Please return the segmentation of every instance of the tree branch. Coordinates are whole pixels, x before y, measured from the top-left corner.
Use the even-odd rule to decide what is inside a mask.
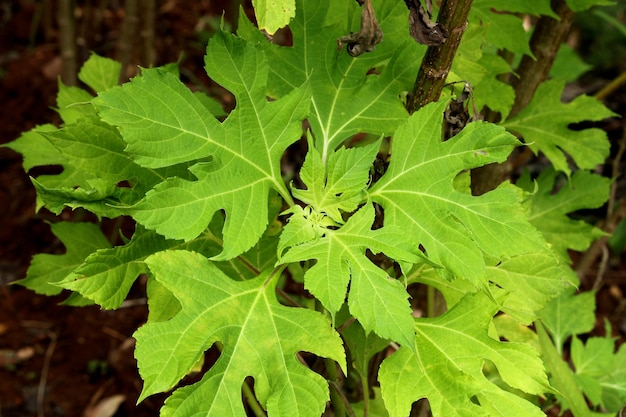
[[[522,59],[516,72],[519,76],[512,79],[512,85],[515,90],[515,101],[509,117],[514,116],[527,106],[539,85],[546,79],[553,64],[560,46],[568,34],[573,20],[574,13],[568,6],[564,0],[551,0],[551,6],[554,12],[559,16],[559,21],[547,16],[542,16],[537,24],[530,41],[530,48],[535,58],[525,55]]]
[[[425,105],[438,99],[444,86],[454,58],[467,24],[467,19],[473,0],[443,0],[438,16],[437,22],[448,30],[449,36],[444,44],[437,46],[429,46],[423,59],[412,92],[407,101],[406,107],[408,111],[412,113]]]

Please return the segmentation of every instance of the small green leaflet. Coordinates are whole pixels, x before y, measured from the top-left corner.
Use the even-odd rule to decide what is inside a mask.
[[[387,273],[374,264],[366,257],[365,252],[368,248],[374,253],[383,252],[394,260],[415,263],[422,261],[418,255],[401,248],[410,246],[406,244],[405,234],[399,229],[388,227],[376,230],[371,230],[374,219],[374,206],[368,203],[351,216],[349,220],[338,230],[326,230],[325,236],[295,245],[279,258],[279,262],[285,263],[316,259],[317,263],[305,273],[305,286],[324,306],[333,315],[338,311],[345,301],[348,284],[350,283],[348,302],[350,311],[359,321],[367,332],[373,331],[382,337],[394,340],[404,345],[411,345],[414,334],[408,294],[400,281],[390,278]],[[290,226],[289,222],[285,227],[286,232]]]
[[[584,208],[597,208],[603,205],[608,198],[611,179],[581,170],[575,172],[569,181],[563,185],[557,192],[553,192],[558,173],[553,168],[548,168],[539,175],[534,184],[530,180],[529,173],[524,174],[516,184],[529,192],[533,192],[536,185],[537,189],[527,201],[530,208],[529,219],[532,224],[540,230],[547,240],[553,247],[554,252],[560,257],[561,261],[568,264],[572,261],[567,250],[585,251],[595,239],[605,235],[603,231],[584,221],[571,219],[568,214]]]
[[[491,7],[490,2],[479,1],[470,9],[469,21],[473,23],[479,23],[487,27],[486,41],[497,48],[505,49],[512,52],[532,56],[526,33],[521,22],[521,18],[511,13],[498,13]]]
[[[140,328],[134,335],[137,341],[136,352],[140,373],[145,382],[140,400],[152,394],[169,390],[195,365],[205,351],[215,343],[222,343],[221,356],[198,383],[176,390],[162,410],[162,416],[182,416],[197,415],[221,417],[233,416],[245,417],[241,396],[241,388],[247,376],[253,376],[255,394],[262,406],[273,416],[286,416],[320,417],[329,396],[327,382],[297,360],[296,354],[301,350],[337,361],[345,373],[347,368],[341,339],[323,315],[311,310],[286,307],[278,302],[275,295],[276,271],[265,271],[257,278],[245,281],[234,281],[225,275],[207,258],[199,254],[186,251],[166,251],[150,256],[146,261],[155,279],[177,298],[181,306],[180,311],[168,321],[150,323]]]
[[[526,215],[520,205],[521,197],[520,190],[509,184],[505,184],[492,191],[477,197],[457,191],[453,185],[456,176],[465,170],[504,160],[518,143],[514,137],[498,126],[480,122],[469,123],[458,135],[447,141],[442,142],[442,116],[447,103],[443,101],[427,105],[414,114],[396,132],[393,139],[391,160],[388,170],[370,190],[370,198],[382,205],[386,224],[402,225],[406,234],[423,246],[429,259],[443,266],[456,276],[467,278],[478,288],[484,287],[485,269],[483,253],[498,258],[548,250],[546,243],[537,231],[526,219]]]
[[[378,374],[384,401],[391,417],[405,417],[409,414],[412,402],[427,397],[434,416],[457,417],[482,417],[486,416],[515,417],[545,416],[540,409],[518,396],[497,386],[487,379],[483,373],[483,362],[488,359],[495,365],[504,382],[512,387],[531,394],[540,394],[551,390],[537,351],[528,344],[497,341],[488,336],[488,328],[497,307],[486,294],[481,292],[467,295],[450,310],[440,317],[425,319],[415,319],[415,352],[404,346],[383,362]]]
[[[594,405],[602,407],[613,413],[617,413],[622,407],[626,401],[626,345],[622,344],[616,352],[616,340],[609,337],[589,337],[585,343],[575,336],[572,340],[571,351],[572,361],[575,367],[574,377],[580,387]]]
[[[84,64],[78,74],[78,78],[97,93],[101,92],[118,85],[119,76],[123,65],[121,63],[109,58],[99,56],[93,52]]]
[[[365,189],[369,180],[370,170],[380,146],[380,141],[376,141],[371,144],[360,147],[347,148],[341,147],[335,152],[330,153],[326,162],[322,161],[321,155],[316,148],[310,147],[303,165],[299,174],[301,179],[306,186],[306,190],[292,188],[293,196],[303,202],[313,206],[318,213],[323,213],[339,225],[343,223],[342,213],[349,213],[355,210],[365,197]]]
[[[569,129],[570,124],[586,121],[599,121],[615,115],[599,101],[589,96],[579,96],[569,103],[565,104],[561,102],[561,95],[566,81],[557,79],[544,82],[538,88],[529,105],[516,116],[505,121],[501,125],[514,132],[520,133],[529,147],[536,153],[542,151],[552,163],[555,169],[570,175],[571,171],[568,165],[566,154],[572,158],[580,169],[592,169],[603,163],[609,154],[609,144],[605,132],[597,128],[592,128],[576,131]]]
[[[309,89],[305,86],[293,89],[286,97],[270,102],[266,100],[267,60],[264,53],[243,40],[219,31],[209,43],[205,62],[207,73],[217,82],[234,93],[238,104],[223,123],[214,118],[199,100],[174,76],[160,69],[147,70],[124,86],[106,91],[93,101],[102,118],[118,126],[138,164],[148,167],[162,167],[184,162],[198,162],[189,169],[198,180],[193,181],[177,178],[168,179],[155,187],[133,210],[133,216],[139,223],[170,238],[191,240],[203,232],[216,211],[225,209],[224,250],[216,259],[230,259],[244,252],[255,244],[267,227],[268,194],[273,187],[288,201],[292,200],[281,177],[279,161],[285,149],[302,135],[301,123],[309,109]]]
[[[60,255],[44,254],[35,255],[28,270],[26,278],[16,282],[40,294],[53,295],[59,294],[63,288],[59,283],[81,265],[90,254],[100,249],[110,248],[110,244],[97,225],[90,223],[80,223],[60,222],[51,224],[51,230],[60,240],[66,248],[66,253]]]
[[[546,307],[540,311],[538,315],[553,338],[555,347],[559,353],[562,353],[563,346],[567,338],[573,335],[587,333],[593,329],[595,321],[595,293],[591,292],[585,292],[574,296],[575,288],[572,287],[546,305]]]
[[[582,393],[578,388],[570,365],[563,359],[562,354],[554,345],[547,333],[541,321],[537,321],[535,325],[542,357],[547,370],[550,374],[550,380],[561,400],[562,406],[565,410],[570,409],[575,417],[592,417],[592,412],[589,408],[587,402]]]

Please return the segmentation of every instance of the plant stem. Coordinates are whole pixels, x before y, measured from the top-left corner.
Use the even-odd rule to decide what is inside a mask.
[[[125,16],[122,24],[121,35],[119,40],[117,53],[118,59],[122,65],[122,70],[120,73],[119,82],[121,83],[128,80],[128,67],[130,63],[132,54],[134,40],[136,36],[138,20],[138,8],[139,10],[138,0],[126,0],[124,8]]]
[[[599,100],[604,100],[608,96],[617,90],[626,83],[626,72],[624,72],[616,78],[611,81],[595,94],[594,97]]]
[[[64,84],[68,86],[76,86],[78,82],[77,77],[77,72],[76,31],[74,15],[74,0],[62,0],[59,2],[58,21],[60,33],[60,45],[62,61],[62,69],[61,78]]]
[[[339,375],[337,371],[335,362],[330,359],[326,358],[324,359],[329,382],[330,380],[330,390],[331,404],[333,405],[334,415],[336,417],[346,417],[346,408],[343,400],[340,393],[340,388],[337,383]]]
[[[361,385],[363,393],[363,404],[364,406],[363,417],[368,417],[369,415],[369,402],[370,398],[369,393],[369,387],[367,375],[363,376],[361,376]]]
[[[407,101],[406,107],[410,114],[431,102],[437,101],[444,86],[454,58],[467,24],[467,19],[473,0],[443,0],[438,16],[437,22],[448,30],[449,36],[444,44],[437,46],[429,46],[423,59],[412,92]]]
[[[516,71],[517,77],[511,77],[511,84],[515,91],[515,100],[508,118],[515,116],[529,104],[539,85],[547,78],[561,44],[565,39],[570,29],[574,14],[564,0],[551,0],[551,6],[554,12],[559,16],[559,21],[547,16],[541,16],[536,26],[530,41],[530,48],[535,58],[525,55],[522,59]],[[504,181],[510,174],[514,166],[509,160],[501,164],[492,164],[472,170],[472,194],[480,195],[493,189]]]
[[[525,55],[522,59],[516,71],[519,77],[513,77],[512,84],[515,90],[515,101],[509,117],[513,117],[526,107],[534,95],[537,88],[547,77],[556,57],[558,50],[569,32],[573,19],[574,13],[569,7],[564,0],[551,0],[551,6],[554,12],[559,16],[558,20],[548,16],[542,16],[536,26],[530,41],[530,48],[535,58]]]
[[[428,287],[427,285],[427,311],[426,313],[427,317],[435,317],[435,288],[429,285]]]

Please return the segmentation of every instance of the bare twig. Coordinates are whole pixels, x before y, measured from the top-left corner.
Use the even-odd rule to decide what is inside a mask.
[[[58,336],[56,333],[50,332],[48,334],[50,339],[50,343],[46,351],[37,392],[36,402],[37,406],[37,417],[44,417],[45,413],[45,406],[44,402],[47,380],[49,372],[51,360],[53,353],[56,347]]]
[[[606,85],[593,96],[599,100],[602,100],[617,90],[625,84],[626,84],[626,72],[625,71]]]

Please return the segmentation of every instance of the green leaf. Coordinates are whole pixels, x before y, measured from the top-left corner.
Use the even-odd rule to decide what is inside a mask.
[[[574,296],[575,289],[571,288],[558,297],[552,300],[543,310],[539,312],[539,317],[551,334],[558,353],[562,352],[563,344],[569,336],[590,332],[593,328],[595,323],[595,292],[585,292]]]
[[[59,151],[45,138],[44,133],[58,130],[55,126],[49,124],[38,126],[31,130],[21,134],[19,138],[9,143],[0,146],[9,148],[23,155],[23,169],[28,172],[31,169],[38,166],[42,166],[59,165],[64,164],[65,160]],[[49,178],[59,177],[57,176],[43,176]]]
[[[457,191],[453,185],[455,177],[465,170],[504,160],[518,142],[515,138],[497,126],[480,122],[469,123],[455,138],[441,142],[442,115],[447,102],[430,103],[412,115],[396,132],[393,139],[393,152],[388,170],[384,175],[370,190],[370,198],[382,205],[386,224],[402,225],[406,233],[424,247],[427,255],[434,263],[442,265],[455,275],[469,279],[476,287],[484,287],[485,265],[482,253],[498,258],[548,250],[542,238],[526,219],[526,215],[521,208],[519,190],[509,184],[505,184],[492,191],[477,197]]]
[[[366,132],[378,135],[390,135],[408,114],[398,95],[409,89],[415,79],[419,64],[419,57],[426,47],[417,44],[409,37],[406,25],[408,12],[404,3],[374,0],[373,5],[378,20],[385,35],[384,41],[377,46],[375,51],[355,58],[349,56],[345,50],[338,51],[336,39],[351,32],[359,31],[361,9],[356,2],[331,1],[327,3],[323,2],[298,0],[296,17],[290,26],[293,37],[293,47],[280,47],[261,40],[260,45],[267,49],[271,71],[269,94],[274,97],[281,97],[305,82],[309,82],[311,87],[311,113],[309,120],[317,148],[325,162],[330,153],[348,138],[357,133]],[[247,38],[259,39],[249,22],[242,21],[239,32]]]
[[[549,2],[542,0],[508,0],[504,2],[497,0],[475,0],[473,4],[474,7],[479,7],[483,9],[491,8],[491,9],[499,11],[505,11],[515,13],[529,14],[537,16],[543,15],[555,18],[559,17],[552,10]]]
[[[575,274],[566,263],[559,262],[552,254],[544,252],[530,253],[504,260],[499,265],[487,267],[489,279],[508,294],[502,303],[502,310],[523,323],[529,324],[536,319],[538,311],[544,308],[549,301],[560,294],[569,287],[573,287],[577,281]]]
[[[589,9],[594,6],[609,5],[614,5],[616,4],[614,0],[566,0],[568,5],[574,12],[578,12]]]
[[[589,209],[601,207],[608,198],[611,180],[586,171],[576,171],[572,176],[570,181],[566,183],[555,193],[554,189],[558,174],[554,169],[548,168],[539,175],[534,184],[530,182],[529,175],[525,174],[516,184],[531,193],[536,185],[537,189],[528,200],[530,211],[529,221],[540,230],[562,261],[568,263],[572,262],[567,250],[585,251],[595,239],[607,235],[602,230],[582,220],[575,220],[569,217],[569,214],[581,209]]]
[[[205,254],[217,254],[221,248],[211,239],[198,239],[188,244],[180,241],[167,240],[153,231],[146,231],[139,227],[127,245],[96,251],[86,258],[84,263],[77,268],[62,281],[57,284],[64,288],[78,292],[84,297],[93,301],[106,309],[117,309],[125,299],[132,285],[138,276],[148,272],[147,267],[143,262],[147,256],[166,249],[189,248]]]
[[[138,330],[134,336],[137,340],[136,354],[141,375],[145,383],[140,399],[157,392],[169,390],[195,365],[206,349],[218,342],[223,345],[221,356],[198,383],[177,390],[168,400],[162,412],[163,416],[201,415],[210,416],[246,416],[240,394],[246,376],[254,377],[256,397],[270,415],[319,417],[329,396],[327,382],[301,364],[295,356],[301,350],[336,360],[345,372],[346,366],[341,340],[322,314],[310,310],[286,307],[279,304],[274,293],[276,280],[275,272],[266,271],[256,279],[245,281],[234,281],[227,277],[208,259],[198,254],[186,251],[166,251],[150,256],[146,261],[154,277],[177,298],[181,306],[181,311],[167,321],[149,323]]]
[[[109,58],[102,57],[94,53],[93,52],[81,68],[78,74],[79,79],[94,90],[94,92],[99,93],[113,87],[118,85],[119,78],[122,67],[121,63]]]
[[[541,349],[542,356],[547,369],[551,375],[551,382],[558,393],[563,398],[562,402],[565,409],[570,409],[575,417],[590,417],[591,413],[583,396],[576,384],[572,370],[567,363],[563,360],[558,351],[560,345],[557,343],[555,347],[540,320],[535,325],[537,332]]]
[[[361,379],[367,381],[369,376],[369,363],[373,356],[384,349],[389,345],[389,341],[379,337],[374,333],[368,333],[357,320],[355,320],[341,331],[342,336],[350,353],[350,357],[352,360],[352,365],[359,375]]]
[[[199,162],[189,169],[198,180],[190,181],[173,177],[156,186],[133,210],[133,217],[149,229],[153,229],[169,238],[191,240],[203,232],[216,211],[225,209],[224,250],[216,259],[225,260],[243,253],[256,243],[266,228],[269,189],[275,188],[284,197],[290,199],[280,173],[280,159],[285,149],[301,136],[301,120],[307,115],[309,104],[309,90],[305,87],[295,89],[284,98],[270,102],[266,101],[267,61],[263,53],[246,42],[219,31],[211,40],[207,48],[206,69],[211,78],[236,94],[237,107],[222,124],[212,117],[194,95],[173,76],[160,70],[148,70],[124,87],[109,90],[94,100],[103,118],[119,127],[130,152],[135,154],[137,163],[147,166],[165,166],[181,162],[210,157],[209,162]],[[146,135],[146,129],[150,130],[154,134]]]
[[[469,21],[473,23],[479,23],[483,25],[487,28],[486,39],[488,43],[499,49],[506,49],[512,52],[532,56],[526,33],[523,27],[521,18],[513,14],[497,13],[493,7],[493,1],[477,1],[470,10]],[[498,4],[496,8],[500,8],[502,3],[506,7],[507,3],[497,2]]]
[[[370,261],[364,252],[369,248],[374,253],[383,252],[392,259],[416,263],[420,261],[420,256],[403,249],[405,237],[401,230],[389,227],[371,231],[374,220],[374,209],[372,204],[367,204],[360,209],[338,230],[327,229],[324,236],[314,240],[302,243],[289,249],[280,259],[281,263],[297,262],[316,258],[317,263],[305,273],[305,286],[324,306],[333,316],[343,306],[349,282],[350,288],[348,299],[349,310],[359,321],[367,332],[373,331],[382,337],[394,340],[404,345],[410,345],[414,332],[412,326],[411,310],[408,301],[408,294],[402,284]],[[290,227],[289,222],[285,227],[286,232]]]
[[[608,337],[591,337],[583,344],[576,336],[572,341],[571,354],[575,369],[575,378],[582,389],[595,406],[599,405],[613,413],[618,412],[626,401],[626,349],[623,344],[615,353],[616,344],[615,339]]]
[[[369,417],[389,417],[388,413],[383,402],[379,387],[373,387],[374,397],[369,399],[369,405],[367,409],[367,414],[365,414],[365,410],[364,401],[351,405],[354,412],[356,416],[366,415]]]
[[[498,387],[487,379],[483,373],[483,362],[488,359],[496,366],[502,378],[510,387],[534,394],[539,394],[550,390],[538,353],[530,345],[493,340],[487,335],[489,324],[497,310],[496,305],[483,293],[469,294],[441,317],[415,320],[416,337],[415,342],[416,353],[404,346],[384,361],[378,374],[384,401],[391,417],[404,417],[410,414],[411,403],[421,398],[427,398],[434,416],[516,416],[523,417],[544,415],[541,410],[522,398]]]
[[[520,133],[529,147],[536,153],[543,152],[552,163],[555,169],[570,175],[571,171],[569,167],[566,155],[570,156],[580,169],[593,169],[599,164],[603,163],[609,154],[609,144],[605,132],[597,128],[592,128],[575,131],[568,128],[570,124],[586,121],[598,121],[616,115],[594,98],[586,96],[579,96],[569,103],[563,104],[560,98],[565,84],[565,80],[549,80],[539,86],[529,105],[514,117],[501,124],[511,131]]]
[[[259,29],[263,30],[270,34],[274,34],[276,30],[287,25],[294,16],[295,14],[295,0],[254,0],[252,1]]]
[[[574,82],[581,76],[594,67],[584,62],[575,50],[565,43],[559,47],[554,63],[550,69],[550,78],[560,78],[566,80],[566,82]]]
[[[339,148],[336,152],[330,153],[325,164],[318,150],[314,148],[310,148],[300,172],[300,178],[306,186],[306,190],[292,189],[293,196],[301,201],[314,207],[317,212],[325,214],[338,224],[343,224],[342,212],[347,213],[354,211],[363,200],[365,196],[365,189],[368,184],[370,171],[380,145],[380,141],[376,141],[366,146],[349,148]]]
[[[57,110],[62,119],[65,124],[70,124],[84,117],[90,117],[95,116],[96,112],[90,102],[93,96],[82,88],[71,86],[66,86],[59,80],[58,86],[59,90],[57,96]]]
[[[60,222],[51,224],[51,230],[65,246],[66,252],[60,255],[46,254],[38,254],[34,256],[25,278],[15,282],[40,294],[53,295],[59,294],[63,288],[59,283],[81,265],[89,254],[103,248],[109,248],[110,244],[97,225],[90,223],[80,223]]]

